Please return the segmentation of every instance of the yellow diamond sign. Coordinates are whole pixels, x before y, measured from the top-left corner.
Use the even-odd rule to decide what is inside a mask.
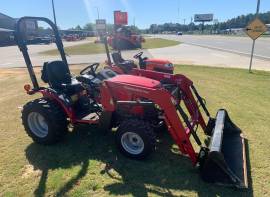
[[[267,29],[267,28],[265,24],[258,18],[255,19],[247,26],[245,30],[246,30],[246,34],[252,39],[255,40],[259,37],[268,30]]]

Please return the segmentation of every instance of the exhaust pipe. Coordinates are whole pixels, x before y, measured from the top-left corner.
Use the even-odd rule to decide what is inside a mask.
[[[201,174],[204,181],[214,183],[231,186],[234,186],[238,188],[248,188],[247,174],[246,163],[245,142],[241,131],[230,119],[228,114],[226,110],[220,109],[217,113],[214,128],[213,127],[210,143],[208,147],[208,151],[202,150],[199,155]],[[200,154],[203,152],[205,154]]]

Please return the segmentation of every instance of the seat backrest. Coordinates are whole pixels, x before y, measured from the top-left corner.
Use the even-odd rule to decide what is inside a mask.
[[[53,62],[48,62],[44,63],[41,77],[44,82],[49,83],[49,85],[53,88],[61,88],[61,85],[64,84],[71,84],[71,78],[69,69],[67,64],[66,64],[62,61],[51,61]]]
[[[112,55],[112,58],[115,64],[118,64],[124,61],[124,59],[122,57],[120,52],[114,52],[110,55]]]

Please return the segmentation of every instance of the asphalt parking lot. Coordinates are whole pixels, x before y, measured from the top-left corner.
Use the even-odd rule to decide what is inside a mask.
[[[252,41],[249,37],[245,36],[229,36],[207,35],[185,35],[181,36],[173,35],[159,35],[157,36],[166,39],[175,40],[180,41],[186,44],[208,48],[222,51],[229,52],[242,55],[246,55],[250,56],[251,49],[252,45]],[[254,55],[257,58],[263,59],[270,60],[270,38],[268,37],[261,37],[256,40]]]
[[[23,57],[19,50],[17,46],[9,46],[5,47],[0,47],[0,60],[1,58],[0,64],[0,68],[11,67],[23,67],[25,66]],[[29,45],[28,48],[29,53],[31,58],[33,61],[33,66],[34,66],[41,63],[43,58],[39,54],[39,52],[45,51],[47,50],[54,49],[57,47],[53,44],[48,44],[50,45]],[[92,41],[85,40],[81,40],[83,41],[69,42],[64,42],[64,46],[67,47],[67,46],[71,46],[79,44],[83,44]]]
[[[180,45],[170,47],[144,50],[145,56],[159,58],[167,59],[177,64],[200,65],[204,65],[216,67],[248,68],[250,59],[249,55],[251,46],[251,40],[246,37],[218,36],[210,36],[186,35],[182,36],[168,35],[156,35],[153,37],[158,37],[168,39],[181,41]],[[259,70],[270,70],[270,38],[259,38],[256,44],[253,68]],[[0,56],[1,60],[0,64],[0,68],[13,67],[25,67],[25,64],[21,54],[17,46],[11,46],[9,47],[0,47]],[[40,52],[55,48],[54,43],[49,45],[33,45],[29,46],[29,51],[33,66],[41,66],[44,61],[49,61],[57,59],[57,57],[40,55]],[[96,62],[104,62],[107,58],[105,54],[93,54],[91,55],[68,55],[67,59],[70,64],[86,64]],[[122,52],[123,57],[127,59],[132,59],[132,56],[140,50],[131,51],[126,51]],[[64,42],[64,46],[70,46],[87,43],[92,41],[86,40],[85,41],[69,42]]]

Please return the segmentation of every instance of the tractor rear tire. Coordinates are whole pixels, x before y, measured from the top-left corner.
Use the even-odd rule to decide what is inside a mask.
[[[116,132],[116,142],[117,146],[122,153],[129,158],[141,160],[145,158],[151,154],[155,149],[156,145],[156,137],[154,132],[153,129],[149,123],[142,120],[132,119],[127,119],[129,120],[124,120],[119,126]]]
[[[62,139],[68,131],[68,122],[65,114],[60,106],[56,103],[51,100],[42,98],[28,102],[23,108],[22,113],[22,122],[27,134],[33,139],[33,141],[39,144],[49,145],[54,144]]]

